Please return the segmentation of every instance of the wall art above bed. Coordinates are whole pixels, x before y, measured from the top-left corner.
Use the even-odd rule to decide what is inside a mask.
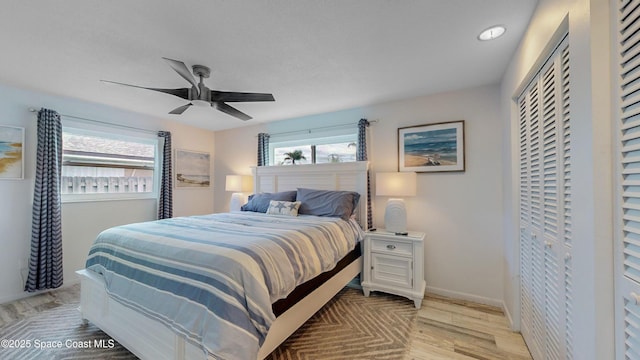
[[[210,187],[210,153],[176,149],[175,156],[175,186],[180,188],[185,187]]]
[[[465,170],[464,147],[464,120],[430,124],[402,128],[398,128],[398,152],[399,156],[398,163],[399,171],[418,172],[448,172]]]
[[[24,179],[24,156],[23,152],[24,138],[24,128],[9,126],[0,126],[0,179],[4,179],[19,180]]]

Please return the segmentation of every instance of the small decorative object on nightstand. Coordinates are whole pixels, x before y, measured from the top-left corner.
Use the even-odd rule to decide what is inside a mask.
[[[405,203],[402,197],[411,196],[416,196],[416,188],[417,176],[415,172],[387,172],[376,174],[376,196],[390,196],[387,202],[384,219],[385,223],[385,227],[387,231],[401,235],[406,235],[407,215]]]
[[[416,308],[420,308],[424,295],[426,284],[424,280],[424,244],[425,234],[418,232],[408,232],[408,235],[397,235],[384,229],[379,229],[375,232],[367,231],[364,242],[364,265],[362,286],[364,295],[368,297],[371,291],[381,291],[406,297],[413,300]]]

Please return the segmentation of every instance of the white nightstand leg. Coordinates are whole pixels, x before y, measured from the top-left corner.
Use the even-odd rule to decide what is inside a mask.
[[[417,309],[420,309],[422,300],[422,298],[414,298],[413,301],[414,299],[414,304]]]
[[[366,288],[363,287],[363,292],[365,297],[369,297],[370,295],[370,290]]]

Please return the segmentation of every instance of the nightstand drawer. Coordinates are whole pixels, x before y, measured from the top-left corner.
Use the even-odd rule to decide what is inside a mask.
[[[371,241],[371,247],[372,251],[404,256],[413,257],[413,247],[412,243],[401,242],[388,240],[378,239],[373,238]]]

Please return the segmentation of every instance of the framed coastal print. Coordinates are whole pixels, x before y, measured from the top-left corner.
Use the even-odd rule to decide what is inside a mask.
[[[402,128],[398,128],[398,135],[399,171],[422,172],[442,172],[465,171],[464,146],[464,120],[458,121],[430,124]]]
[[[24,155],[23,151],[24,139],[24,128],[18,127],[0,125],[0,180],[6,179],[17,180],[24,179]]]
[[[175,186],[179,188],[210,187],[210,154],[208,153],[176,149],[175,156]]]

